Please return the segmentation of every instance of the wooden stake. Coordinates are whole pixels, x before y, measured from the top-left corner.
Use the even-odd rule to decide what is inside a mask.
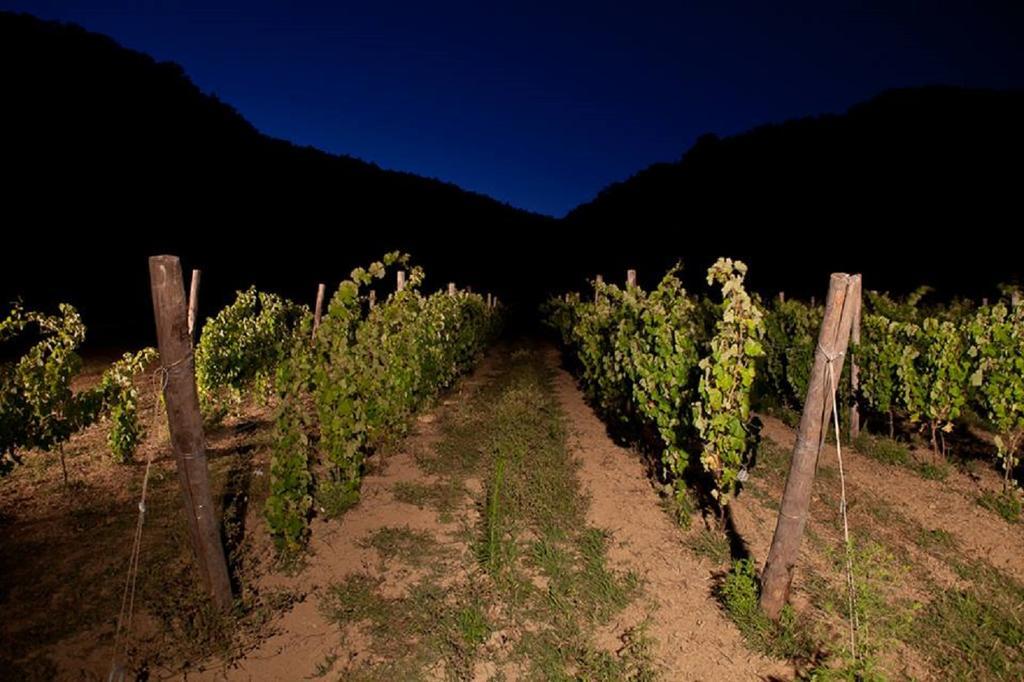
[[[859,407],[857,396],[859,385],[859,368],[856,356],[856,348],[860,343],[860,334],[862,307],[861,278],[851,278],[850,293],[853,310],[853,316],[850,343],[854,348],[850,355],[851,363],[851,391],[853,398],[850,409],[850,421],[849,428],[851,442],[859,436],[860,422]]]
[[[826,425],[831,417],[833,395],[829,384],[828,367],[830,357],[835,381],[839,380],[853,322],[852,288],[859,290],[860,275],[832,274],[808,390],[775,530],[762,578],[761,606],[768,617],[777,620],[788,597],[806,523],[817,460],[823,443]]]
[[[398,271],[396,277],[396,291],[400,292],[404,290],[406,283],[406,271]]]
[[[456,293],[456,284],[453,282],[449,282],[448,285],[448,294],[453,297]]]
[[[321,321],[323,302],[326,288],[324,283],[320,283],[318,287],[315,305],[312,337],[315,341],[316,334]]]
[[[371,289],[368,295],[368,304],[370,309],[374,308],[376,304],[376,294],[375,290]]]
[[[628,269],[627,272],[627,279],[626,283],[628,287],[636,286],[636,269]]]
[[[492,294],[488,292],[486,299],[486,305],[488,309],[492,308]]]
[[[602,274],[597,274],[595,277],[595,284],[594,301],[597,302],[599,298],[599,292],[598,294],[599,285],[603,284],[604,280]]]
[[[195,336],[195,328],[197,319],[198,303],[198,297],[201,273],[200,269],[193,269],[191,278],[189,299],[188,304],[188,332],[190,339],[194,340]]]
[[[164,387],[163,391],[173,452],[175,457],[192,546],[204,584],[217,608],[226,612],[232,605],[231,587],[209,482],[204,438],[195,380],[191,341],[188,335],[187,314],[180,260],[173,256],[154,256],[149,259],[151,289]]]

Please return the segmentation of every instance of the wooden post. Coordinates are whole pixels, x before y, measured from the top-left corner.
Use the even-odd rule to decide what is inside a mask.
[[[323,302],[326,288],[324,283],[320,283],[318,286],[314,312],[314,318],[312,334],[312,337],[315,341],[316,334],[321,321]]]
[[[374,308],[376,304],[376,294],[375,290],[371,289],[368,295],[368,304],[370,309]]]
[[[859,436],[860,423],[859,406],[857,396],[859,385],[859,368],[856,356],[856,348],[860,343],[860,332],[862,307],[861,278],[851,278],[851,283],[849,288],[853,313],[850,343],[854,348],[850,355],[851,365],[851,392],[853,398],[850,409],[849,429],[851,442]]]
[[[627,272],[627,279],[626,283],[628,287],[636,286],[636,269],[628,269]]]
[[[154,256],[149,259],[151,289],[164,387],[163,391],[172,446],[175,458],[192,545],[204,584],[216,607],[223,611],[231,608],[232,600],[229,576],[210,488],[202,423],[195,380],[191,341],[188,335],[186,305],[180,261],[176,256]]]
[[[777,619],[788,597],[808,512],[817,460],[824,440],[823,435],[831,415],[833,395],[829,384],[828,367],[831,357],[833,376],[838,384],[853,322],[852,288],[859,290],[860,275],[832,274],[806,398],[773,538],[762,577],[761,606],[768,617]]]
[[[779,303],[784,303],[785,301],[785,295],[784,291],[779,291],[778,296]]]
[[[983,297],[982,300],[982,306],[983,306],[987,307],[989,304],[988,298],[987,297]]]
[[[449,282],[448,285],[448,294],[453,297],[456,293],[456,284],[453,282]]]
[[[603,275],[597,274],[595,277],[595,284],[594,301],[597,302],[599,298],[598,289],[599,291],[599,285],[603,284],[604,280],[603,279]]]
[[[195,327],[197,319],[198,303],[198,297],[201,273],[200,269],[193,269],[191,278],[189,299],[188,304],[188,332],[190,339],[194,340],[195,336]]]
[[[812,295],[810,298],[810,306],[812,307],[816,306],[816,297]]]
[[[486,299],[486,305],[488,309],[492,308],[492,294],[488,292]]]
[[[398,271],[396,278],[396,291],[400,292],[404,290],[406,282],[406,271]]]

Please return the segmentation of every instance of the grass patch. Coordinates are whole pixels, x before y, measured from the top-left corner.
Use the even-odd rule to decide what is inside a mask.
[[[785,475],[788,471],[790,465],[791,455],[791,451],[783,447],[770,438],[763,438],[758,445],[755,463],[755,468],[759,470],[765,471],[779,475]]]
[[[924,462],[918,461],[914,458],[908,445],[888,437],[870,434],[862,431],[853,442],[854,448],[860,453],[870,458],[883,463],[903,467],[915,472],[924,479],[943,481],[949,476],[950,468],[945,462]]]
[[[704,529],[684,540],[684,544],[695,553],[708,559],[716,566],[727,564],[731,558],[731,549],[728,537],[721,531],[710,529]]]
[[[877,461],[892,465],[907,466],[911,461],[910,450],[906,445],[891,438],[873,435],[862,431],[853,442],[854,448],[860,453]]]
[[[911,631],[915,645],[929,657],[938,670],[942,670],[946,679],[992,681],[1024,679],[1024,595],[1024,586],[981,562],[956,565],[958,573],[973,584],[965,589],[951,588],[940,591],[920,612]]]
[[[755,650],[772,657],[800,661],[811,660],[816,657],[817,647],[806,627],[789,604],[784,607],[778,622],[773,621],[766,616],[759,606],[759,583],[753,559],[742,559],[735,562],[731,570],[723,579],[717,590],[717,594],[726,612],[735,623],[749,646]]]
[[[931,530],[922,528],[917,534],[915,543],[923,550],[927,552],[934,552],[938,550],[954,550],[957,546],[956,540],[952,534],[942,529],[935,529]]]
[[[995,492],[987,491],[977,498],[977,505],[994,512],[1010,523],[1019,523],[1022,516],[1022,505],[1020,493],[1014,490],[1004,492]]]
[[[470,677],[476,652],[491,634],[492,627],[486,615],[485,597],[470,586],[452,588],[439,586],[433,576],[414,585],[406,596],[389,598],[378,593],[382,581],[365,575],[357,574],[331,586],[320,606],[321,611],[328,620],[340,626],[363,625],[371,638],[370,650],[384,662],[361,666],[344,674],[343,679],[375,680],[423,679],[425,672],[442,664],[451,679],[466,679]]]
[[[950,468],[946,463],[918,462],[911,468],[915,471],[923,478],[929,480],[945,481],[950,473]]]
[[[361,541],[362,546],[375,549],[380,555],[383,560],[398,560],[414,567],[421,567],[430,559],[436,556],[438,548],[435,540],[430,534],[423,531],[413,530],[407,527],[385,527],[372,532],[368,537]]]
[[[434,484],[403,481],[397,482],[392,489],[392,494],[397,501],[415,506],[421,509],[431,508],[438,512],[440,520],[446,523],[451,521],[453,513],[465,495],[465,490],[461,482],[455,479],[446,479]]]

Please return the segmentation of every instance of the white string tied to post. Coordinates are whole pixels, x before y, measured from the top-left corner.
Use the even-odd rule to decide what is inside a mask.
[[[117,658],[122,654],[122,646],[127,644],[127,636],[131,631],[133,619],[138,570],[141,554],[141,540],[145,517],[148,485],[155,449],[151,449],[147,455],[138,507],[138,515],[128,567],[115,634],[113,652],[108,682],[123,682],[125,675],[124,667]],[[169,373],[184,363],[192,359],[192,352],[169,366],[161,366],[153,372],[154,397],[153,422],[157,421],[160,414],[161,397],[167,385]]]
[[[848,596],[851,654],[856,661],[857,657],[856,643],[859,626],[856,610],[856,587],[853,575],[852,554],[848,523],[846,490],[844,469],[841,450],[841,441],[840,424],[837,405],[838,401],[837,389],[834,371],[834,362],[842,353],[830,354],[818,344],[818,350],[826,360],[826,365],[832,399],[832,411],[835,434],[837,457],[840,477],[841,491],[840,508],[843,524]]]

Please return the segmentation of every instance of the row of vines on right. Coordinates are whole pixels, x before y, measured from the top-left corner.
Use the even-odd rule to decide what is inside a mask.
[[[759,438],[759,421],[751,412],[751,404],[791,412],[803,407],[824,307],[779,296],[766,301],[744,289],[745,264],[722,258],[708,270],[707,283],[720,286],[720,296],[686,292],[677,265],[649,292],[631,282],[622,287],[595,279],[593,292],[564,294],[546,301],[543,311],[547,324],[558,332],[589,399],[610,425],[635,439],[646,440],[660,453],[658,477],[671,488],[681,522],[689,520],[694,498],[722,512],[746,476]],[[1013,292],[990,305],[959,299],[944,303],[928,303],[930,290],[923,288],[900,300],[878,292],[865,292],[859,342],[850,349],[858,369],[857,390],[851,388],[849,361],[837,389],[846,406],[857,404],[863,421],[879,434],[921,436],[941,459],[948,456],[955,431],[969,422],[991,435],[990,456],[1003,477],[1004,496],[1019,505],[1020,450],[1024,436],[1024,307]],[[842,409],[845,431],[850,412]]]

